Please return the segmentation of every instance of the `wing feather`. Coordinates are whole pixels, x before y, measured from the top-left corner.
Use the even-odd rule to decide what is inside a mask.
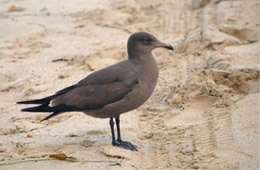
[[[106,105],[120,100],[131,91],[131,86],[125,84],[125,83],[115,81],[117,82],[113,82],[106,84],[88,85],[77,87],[66,93],[57,97],[53,100],[52,99],[51,104],[52,106],[65,105],[74,107],[76,109],[81,110],[96,109],[104,107]]]

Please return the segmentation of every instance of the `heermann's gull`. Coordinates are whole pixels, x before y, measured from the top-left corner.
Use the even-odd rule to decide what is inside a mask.
[[[53,95],[40,99],[35,100],[18,102],[18,104],[40,104],[39,106],[22,109],[22,111],[31,112],[54,112],[42,120],[46,120],[64,112],[79,111],[83,112],[88,115],[98,118],[110,118],[110,123],[112,138],[112,145],[122,147],[130,150],[137,151],[137,146],[128,142],[121,140],[120,127],[120,116],[121,114],[135,109],[142,105],[150,97],[154,90],[158,76],[158,70],[156,62],[152,54],[152,50],[158,47],[162,47],[170,50],[174,50],[171,45],[160,42],[151,34],[143,32],[139,32],[131,35],[128,41],[127,47],[128,55],[128,59],[115,64],[95,72],[89,75],[78,83],[63,89]],[[117,129],[117,140],[115,139],[113,118],[115,118]]]

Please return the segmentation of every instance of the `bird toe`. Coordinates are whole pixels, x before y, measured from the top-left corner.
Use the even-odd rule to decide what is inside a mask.
[[[119,140],[115,141],[115,142],[111,144],[114,146],[120,147],[128,150],[134,151],[138,151],[138,147],[135,145],[129,142],[125,141],[117,141]]]

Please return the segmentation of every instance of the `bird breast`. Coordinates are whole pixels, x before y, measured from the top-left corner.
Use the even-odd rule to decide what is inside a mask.
[[[126,76],[128,77],[132,77],[131,80],[131,84],[133,84],[133,87],[130,93],[126,96],[125,96],[124,100],[127,100],[127,106],[124,107],[124,111],[122,110],[121,112],[125,112],[133,110],[137,108],[146,102],[152,94],[155,88],[157,82],[158,76],[158,68],[155,60],[153,57],[149,58],[145,63],[145,64],[141,66],[137,66],[135,70],[131,73],[128,73],[136,76]]]

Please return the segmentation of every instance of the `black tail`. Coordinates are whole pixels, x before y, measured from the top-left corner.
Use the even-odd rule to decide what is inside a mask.
[[[53,107],[51,107],[45,104],[42,104],[42,105],[34,107],[25,108],[20,111],[29,112],[54,112],[42,120],[41,121],[47,120],[64,112],[77,111],[82,111],[79,109],[75,108],[72,106],[61,105]]]
[[[19,104],[43,104],[48,105],[52,99],[53,99],[58,96],[68,92],[69,91],[75,88],[76,86],[77,85],[72,85],[57,92],[53,95],[40,99],[33,100],[27,101],[20,101],[16,103]]]
[[[61,112],[56,110],[54,106],[54,108],[44,104],[39,106],[33,107],[31,107],[23,109],[20,111],[29,112],[54,112],[42,120],[41,121],[47,120],[50,119],[50,118],[55,116],[61,113],[63,112]]]
[[[50,97],[46,97],[41,99],[32,100],[28,101],[20,101],[16,103],[18,104],[43,104],[48,105],[50,103],[50,99],[51,100],[55,97],[53,96],[48,96]]]
[[[76,111],[80,109],[75,108],[72,106],[61,105],[52,107],[48,106],[49,105],[51,100],[52,100],[58,96],[59,96],[66,93],[71,90],[75,88],[76,86],[77,85],[73,85],[59,91],[53,95],[51,96],[46,97],[41,99],[32,100],[28,101],[21,101],[16,103],[19,104],[40,104],[39,106],[26,108],[21,110],[21,111],[28,112],[54,112],[48,116],[41,121],[47,120],[50,118],[55,116],[64,112],[71,111]]]
[[[20,111],[29,112],[52,112],[55,110],[53,108],[48,106],[48,105],[43,104],[43,105],[38,106],[34,107],[25,108]]]
[[[41,120],[41,122],[49,119],[62,113],[63,112],[53,112],[53,113]]]

